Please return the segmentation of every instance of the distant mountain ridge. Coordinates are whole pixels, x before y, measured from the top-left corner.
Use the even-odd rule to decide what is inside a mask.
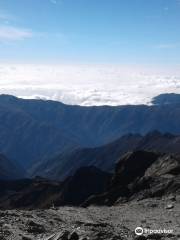
[[[0,95],[0,130],[1,134],[0,143],[0,151],[8,158],[20,163],[27,169],[38,162],[46,161],[60,154],[66,155],[67,153],[71,154],[72,151],[78,151],[78,149],[93,148],[100,146],[109,144],[122,136],[131,133],[144,135],[149,132],[155,130],[161,131],[162,133],[169,132],[173,134],[180,134],[180,103],[161,104],[157,104],[152,106],[140,105],[136,106],[132,105],[114,107],[110,106],[87,107],[66,105],[59,102],[39,100],[26,100],[7,95]]]
[[[157,96],[152,99],[152,104],[159,105],[175,104],[180,104],[180,94],[170,93],[164,93],[166,94],[161,94]]]

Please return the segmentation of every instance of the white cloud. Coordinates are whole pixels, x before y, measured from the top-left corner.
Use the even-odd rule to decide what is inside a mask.
[[[171,69],[167,67],[163,69],[157,69],[154,67],[130,66],[112,65],[52,65],[18,64],[0,64],[0,93],[11,94],[21,97],[28,98],[36,98],[57,100],[68,104],[91,105],[111,105],[134,104],[150,104],[151,98],[162,93],[171,92],[180,93],[180,69],[178,66]]]
[[[31,30],[27,29],[20,28],[16,27],[8,26],[0,26],[0,41],[11,41],[22,40],[27,38],[31,38],[33,36],[33,32]]]
[[[178,46],[178,44],[172,43],[170,44],[160,44],[155,46],[156,48],[163,49],[171,49],[179,47]]]

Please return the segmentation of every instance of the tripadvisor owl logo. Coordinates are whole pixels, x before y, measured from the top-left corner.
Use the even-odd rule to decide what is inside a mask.
[[[143,235],[143,228],[139,227],[138,226],[135,230],[135,234],[139,236],[142,235]]]

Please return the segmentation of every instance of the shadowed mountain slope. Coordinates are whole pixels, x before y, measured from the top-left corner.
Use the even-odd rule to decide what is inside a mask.
[[[160,197],[171,195],[173,194],[175,196],[180,194],[180,154],[164,154],[142,151],[136,151],[134,152],[125,154],[120,160],[117,164],[115,171],[108,189],[109,190],[104,193],[96,196],[92,196],[83,203],[83,206],[93,205],[112,205],[135,199],[139,200],[147,198]]]
[[[151,106],[140,105],[138,106],[118,106],[114,107],[110,106],[87,107],[66,105],[59,102],[38,100],[26,100],[6,95],[0,95],[0,129],[1,133],[0,146],[0,151],[11,159],[17,160],[26,167],[30,166],[38,161],[45,159],[51,158],[59,153],[63,153],[75,149],[80,148],[95,147],[106,144],[115,140],[123,135],[130,133],[134,133],[145,134],[154,130],[176,134],[180,134],[180,104],[174,103],[164,105],[158,104]]]
[[[12,179],[23,178],[25,175],[24,171],[16,162],[16,164],[12,161],[5,157],[4,155],[0,154],[0,177],[1,181],[3,179]]]
[[[111,174],[102,171],[94,167],[87,167],[79,169],[73,176],[69,177],[63,182],[51,181],[41,178],[30,179],[26,179],[10,181],[0,181],[0,208],[3,209],[22,208],[20,209],[41,208],[48,208],[53,206],[68,205],[73,205],[77,206],[84,202],[86,199],[92,195],[100,194],[106,191],[111,178]]]
[[[73,174],[79,168],[85,166],[95,166],[105,171],[113,171],[116,163],[122,155],[129,151],[140,150],[154,151],[168,153],[180,153],[180,137],[169,134],[163,134],[157,131],[155,131],[143,136],[136,134],[132,134],[126,135],[115,141],[109,144],[99,147],[95,148],[91,148],[79,149],[60,155],[54,158],[50,159],[46,161],[40,162],[31,169],[31,173],[33,173],[33,176],[40,175],[44,177],[55,179],[63,179],[68,176]]]
[[[62,182],[48,180],[40,178],[11,181],[0,181],[0,208],[4,209],[21,208],[25,209],[38,208],[47,208],[55,206],[62,206],[66,205],[77,206],[81,206],[85,207],[91,205],[107,205],[109,206],[133,200],[139,200],[157,197],[165,197],[174,196],[175,199],[180,193],[180,154],[169,154],[144,151],[135,151],[127,153],[121,157],[119,161],[116,165],[115,171],[113,175],[109,174],[91,166],[78,169],[75,174],[67,178]]]

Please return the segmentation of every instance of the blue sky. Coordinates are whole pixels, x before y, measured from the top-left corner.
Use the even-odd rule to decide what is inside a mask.
[[[142,64],[157,64],[161,65],[168,64],[175,65],[180,64],[180,0],[25,0],[0,0],[0,62],[37,63],[77,63]]]

